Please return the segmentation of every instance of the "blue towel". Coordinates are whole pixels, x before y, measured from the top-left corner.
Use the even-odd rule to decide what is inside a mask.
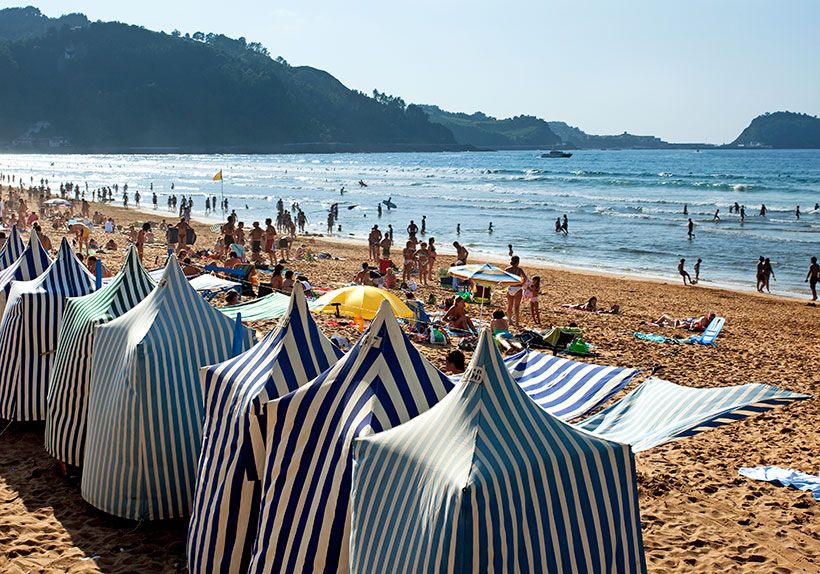
[[[689,344],[693,342],[689,339],[685,338],[678,339],[656,334],[648,333],[635,332],[634,335],[637,338],[658,343],[683,344]]]
[[[814,500],[820,502],[820,476],[816,476],[791,469],[786,469],[774,466],[763,466],[759,467],[749,468],[744,467],[739,470],[739,474],[752,479],[778,483],[785,486],[791,486],[797,489],[811,492]]]

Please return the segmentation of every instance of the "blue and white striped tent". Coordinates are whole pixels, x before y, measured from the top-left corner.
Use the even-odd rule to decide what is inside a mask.
[[[141,263],[136,248],[131,245],[122,269],[112,280],[99,290],[86,296],[67,299],[49,387],[45,435],[45,448],[55,458],[71,465],[82,466],[84,452],[88,403],[88,391],[94,335],[96,327],[124,314],[147,296],[155,286],[155,282],[148,276]]]
[[[121,316],[96,329],[89,390],[86,446],[81,487],[85,500],[106,512],[125,518],[150,520],[182,517],[190,513],[200,448],[204,405],[198,369],[230,358],[234,344],[235,324],[201,298],[187,281],[175,257],[171,257],[159,284],[143,301]],[[253,343],[253,331],[240,325],[238,347],[244,351]]]
[[[38,277],[48,268],[52,261],[45,249],[41,245],[38,234],[32,230],[28,244],[20,257],[0,272],[0,315],[2,315],[5,308],[8,295],[13,281],[29,281]]]
[[[341,572],[347,570],[350,520],[349,511],[351,468],[350,450],[354,438],[379,432],[396,426],[427,410],[445,396],[452,386],[451,381],[428,362],[405,336],[393,315],[388,302],[383,302],[371,325],[354,347],[332,367],[314,380],[281,398],[267,403],[267,449],[263,480],[263,496],[257,533],[250,568],[251,572]]]
[[[0,250],[0,272],[8,267],[21,256],[25,248],[25,245],[21,239],[16,225],[12,225],[8,238]]]
[[[302,386],[335,364],[342,354],[320,331],[309,312],[302,287],[297,283],[285,313],[278,325],[263,341],[241,355],[203,370],[205,397],[205,420],[203,430],[203,448],[200,456],[196,491],[188,536],[188,571],[201,573],[246,571],[255,534],[261,495],[260,466],[265,460],[266,423],[263,414],[264,404]]]
[[[60,326],[66,298],[85,295],[94,290],[94,278],[77,258],[71,245],[63,239],[56,259],[43,274],[31,281],[13,281],[0,327],[0,418],[24,421],[40,421],[46,419],[46,401],[52,365],[57,347]]]
[[[570,420],[585,414],[602,404],[625,386],[639,371],[634,369],[597,365],[575,361],[531,350],[526,350],[505,359],[505,363],[512,377],[530,397],[537,404],[547,412],[563,420]]]
[[[577,424],[577,427],[609,439],[631,445],[633,452],[641,452],[670,441],[691,436],[709,429],[725,425],[794,401],[807,399],[811,396],[791,392],[768,385],[755,383],[721,388],[693,388],[681,386],[661,379],[649,378],[625,397],[591,417]]]
[[[389,431],[354,441],[350,559],[351,573],[408,572],[616,572],[645,572],[634,458],[628,446],[601,439],[577,429],[538,408],[512,379],[489,332],[484,330],[471,363],[458,385],[436,407]]]

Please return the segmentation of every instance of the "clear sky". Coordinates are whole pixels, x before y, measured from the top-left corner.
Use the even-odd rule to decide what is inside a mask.
[[[273,56],[281,55],[293,65],[309,65],[329,71],[349,87],[369,92],[374,88],[402,97],[408,102],[437,104],[447,110],[472,112],[478,110],[500,117],[528,114],[567,122],[595,134],[624,132],[656,135],[671,141],[731,142],[753,117],[767,111],[790,110],[820,115],[820,0],[718,0],[560,0],[416,0],[410,3],[385,0],[138,0],[28,0],[50,16],[82,11],[92,20],[116,20],[165,31],[216,32],[263,43]]]

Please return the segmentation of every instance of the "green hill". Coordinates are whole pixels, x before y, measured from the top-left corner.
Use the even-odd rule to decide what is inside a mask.
[[[788,149],[820,149],[820,118],[805,114],[789,112],[775,112],[762,115],[755,118],[728,147],[766,147]]]
[[[327,72],[308,67],[292,67],[282,59],[272,60],[262,45],[215,34],[165,34],[119,23],[83,23],[75,17],[70,20],[45,18],[35,9],[0,10],[0,55],[0,77],[5,87],[0,92],[0,147],[21,150],[47,148],[57,151],[141,151],[244,152],[462,149],[447,129],[431,122],[418,106],[408,105],[400,98],[374,92],[374,97],[350,90]]]
[[[452,132],[457,142],[485,148],[503,149],[526,148],[548,148],[559,143],[560,139],[545,121],[536,117],[523,115],[505,119],[497,119],[479,112],[470,115],[463,113],[448,112],[431,105],[423,105],[422,108],[434,123],[441,124]]]

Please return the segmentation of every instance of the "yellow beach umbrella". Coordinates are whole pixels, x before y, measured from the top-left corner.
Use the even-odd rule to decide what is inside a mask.
[[[388,301],[396,317],[407,318],[413,317],[413,313],[407,305],[396,296],[386,290],[370,286],[349,286],[326,293],[310,305],[312,311],[330,314],[338,314],[362,319],[371,320],[376,316],[382,301]]]

